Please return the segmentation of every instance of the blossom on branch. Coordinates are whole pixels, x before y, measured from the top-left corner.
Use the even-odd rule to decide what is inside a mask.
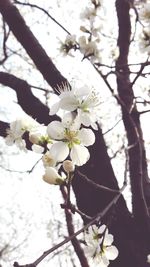
[[[99,61],[101,60],[100,56],[100,52],[97,46],[97,45],[96,41],[89,41],[85,36],[81,36],[79,39],[79,44],[81,53],[84,55],[84,58],[89,58],[92,63],[93,63],[97,60]],[[99,39],[96,40],[99,41]]]
[[[63,43],[61,40],[60,52],[65,56],[69,54],[70,55],[71,55],[70,52],[71,48],[72,49],[76,50],[77,49],[76,36],[74,35],[67,35],[65,40]]]
[[[35,120],[28,116],[24,116],[23,118],[20,118],[16,120],[11,123],[10,124],[10,129],[7,130],[7,137],[5,139],[7,145],[13,145],[14,143],[22,150],[26,151],[26,144],[24,140],[22,138],[25,132],[28,132],[39,127],[39,124]]]
[[[81,127],[75,123],[74,123],[72,115],[70,114],[68,121],[64,120],[64,122],[62,119],[62,122],[56,121],[51,122],[47,127],[47,131],[50,138],[54,139],[56,142],[51,146],[50,151],[54,157],[58,162],[62,162],[63,161],[69,156],[74,164],[80,166],[84,164],[89,160],[90,156],[88,149],[85,147],[92,145],[95,141],[95,136],[92,130],[90,129],[84,129],[86,128],[78,129]]]
[[[96,225],[93,225],[88,228],[88,232],[85,233],[85,239],[86,245],[85,252],[89,258],[91,265],[93,262],[94,266],[108,267],[106,266],[108,266],[110,262],[108,261],[112,260],[115,260],[118,256],[118,250],[113,244],[112,246],[113,240],[113,235],[109,234],[106,225],[102,225],[99,229]]]
[[[145,28],[142,33],[140,37],[139,46],[141,52],[144,53],[148,53],[146,54],[150,55],[150,30],[149,28]]]
[[[144,4],[139,13],[140,18],[144,21],[148,23],[150,23],[150,3],[144,3]]]
[[[63,110],[72,112],[73,111],[77,111],[76,122],[78,121],[79,124],[82,124],[87,127],[91,126],[95,129],[97,129],[97,127],[96,123],[99,117],[100,97],[96,91],[86,86],[79,88],[75,88],[73,87],[71,91],[67,86],[63,86],[65,87],[60,88],[61,92],[59,96],[59,101],[52,106],[50,110],[50,115],[52,115],[56,113],[61,109]]]
[[[47,134],[47,127],[43,125],[38,125],[40,126],[35,129],[31,130],[29,133],[29,139],[32,144],[33,142],[32,149],[33,151],[37,153],[43,153],[46,148],[47,150],[47,146],[52,143],[52,141]]]

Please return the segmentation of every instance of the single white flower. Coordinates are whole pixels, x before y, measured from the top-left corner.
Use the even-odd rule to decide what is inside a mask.
[[[112,235],[108,233],[108,229],[106,229],[106,225],[102,225],[99,229],[97,226],[93,226],[89,227],[88,231],[89,232],[85,234],[85,241],[87,245],[85,251],[86,252],[88,257],[90,257],[90,261],[96,263],[94,264],[99,264],[99,266],[105,267],[109,265],[109,260],[113,260],[117,258],[118,254],[118,249],[114,246],[112,245],[113,241],[113,237]]]
[[[75,121],[79,123],[80,126],[82,124],[88,127],[91,126],[95,129],[97,129],[96,122],[99,118],[100,102],[100,97],[96,91],[92,89],[85,86],[80,88],[75,88],[73,87],[71,91],[67,86],[65,86],[59,97],[60,99],[57,103],[52,106],[50,112],[51,115],[57,113],[60,108],[63,110],[72,112],[73,111],[77,110],[77,115]]]
[[[100,57],[100,52],[97,46],[97,43],[94,41],[89,41],[85,36],[81,36],[78,41],[79,43],[81,53],[83,53],[84,57],[85,58],[89,58],[92,63],[94,63],[97,59],[99,62],[101,58]]]
[[[65,56],[69,54],[70,56],[71,54],[69,53],[71,49],[76,49],[76,35],[67,35],[65,40],[66,41],[62,42],[61,43],[60,49],[59,49],[61,53]]]
[[[83,128],[79,130],[79,125],[74,125],[73,123],[73,119],[72,117],[72,122],[66,123],[55,121],[51,122],[47,127],[47,131],[50,138],[56,140],[56,143],[52,144],[51,149],[50,147],[50,152],[58,162],[64,161],[68,156],[69,155],[74,164],[80,166],[86,163],[89,159],[90,155],[88,149],[85,147],[92,145],[95,141],[95,136],[92,130]]]
[[[43,176],[43,180],[48,183],[51,184],[56,185],[60,185],[64,182],[65,178],[64,177],[59,175],[57,170],[55,168],[51,167],[46,167],[45,172],[45,174]]]

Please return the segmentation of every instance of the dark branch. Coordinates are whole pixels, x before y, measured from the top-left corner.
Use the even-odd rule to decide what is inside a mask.
[[[19,104],[26,113],[31,116],[35,119],[37,119],[38,122],[46,124],[46,125],[51,121],[58,118],[56,117],[58,116],[49,116],[49,111],[48,107],[43,104],[39,99],[32,94],[31,88],[29,84],[25,81],[15,76],[8,73],[0,72],[0,83],[11,88],[16,91],[18,102]]]
[[[147,175],[147,168],[145,152],[141,126],[140,124],[139,115],[135,104],[134,103],[134,95],[131,82],[130,81],[128,62],[128,57],[130,42],[131,32],[130,9],[130,3],[125,0],[116,0],[116,8],[118,20],[119,30],[118,40],[118,44],[120,52],[118,59],[116,63],[116,71],[120,74],[117,77],[117,83],[119,96],[125,107],[121,105],[123,117],[123,120],[127,135],[129,147],[129,165],[132,195],[133,213],[137,220],[137,224],[140,229],[144,229],[143,237],[147,240],[147,234],[150,230],[149,225],[149,214],[145,198],[143,184],[144,179],[146,179]]]
[[[6,137],[7,133],[6,135],[6,131],[9,127],[9,124],[5,122],[1,121],[0,122],[0,136],[5,137]]]

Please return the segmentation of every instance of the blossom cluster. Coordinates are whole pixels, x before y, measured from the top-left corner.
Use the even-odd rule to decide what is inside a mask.
[[[93,225],[88,228],[88,232],[85,233],[85,242],[86,246],[85,251],[86,254],[89,259],[91,266],[90,264],[91,267],[93,263],[95,267],[96,266],[106,267],[108,266],[110,262],[108,261],[113,260],[115,260],[118,256],[118,249],[113,245],[112,244],[114,239],[112,234],[109,234],[107,226],[103,224],[99,228],[95,225]]]
[[[150,55],[150,2],[146,2],[148,3],[144,3],[142,8],[141,9],[139,14],[140,18],[144,24],[143,26],[142,35],[141,33],[140,38],[139,47],[141,52],[144,53],[148,53],[146,54]]]
[[[69,54],[70,56],[71,54],[71,50],[75,50],[79,49],[80,51],[83,55],[83,59],[87,58],[93,63],[101,61],[100,52],[98,45],[100,43],[100,39],[99,32],[102,26],[98,21],[98,19],[96,19],[100,17],[101,10],[103,9],[102,0],[91,0],[91,4],[90,6],[85,8],[85,10],[81,13],[80,17],[81,19],[84,23],[84,25],[81,25],[80,29],[83,34],[83,35],[78,38],[74,35],[67,35],[67,36],[64,42],[61,42],[61,44],[60,51],[65,55]]]
[[[51,122],[46,126],[39,123],[35,120],[27,115],[23,118],[15,121],[10,124],[10,128],[7,132],[6,143],[9,145],[16,144],[21,149],[27,151],[25,139],[27,136],[32,145],[32,151],[43,154],[42,159],[45,170],[45,174],[43,175],[43,179],[50,184],[59,184],[63,183],[67,176],[67,173],[74,171],[75,166],[80,166],[86,163],[90,157],[88,147],[94,144],[95,140],[95,135],[92,128],[97,129],[98,114],[100,102],[97,94],[94,90],[87,87],[73,88],[71,89],[67,86],[63,86],[60,90],[59,100],[50,107],[50,115],[56,114],[60,110],[64,113],[60,120]],[[59,174],[59,172],[61,165],[63,167],[65,174],[64,176]]]

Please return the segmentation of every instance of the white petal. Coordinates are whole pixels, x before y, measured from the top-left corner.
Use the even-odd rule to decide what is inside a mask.
[[[114,237],[113,239],[113,235],[109,234],[105,234],[104,242],[104,246],[109,246],[113,243]]]
[[[51,106],[49,114],[52,115],[56,114],[58,111],[60,107],[60,102],[61,101],[57,102],[53,105]]]
[[[91,121],[89,115],[90,114],[82,111],[81,112],[81,121],[83,125],[87,126],[87,127],[91,125]]]
[[[91,91],[91,88],[87,87],[88,86],[84,86],[75,90],[75,95],[79,97],[87,96]]]
[[[97,131],[98,129],[98,127],[96,123],[91,123],[91,127],[95,130]]]
[[[72,160],[75,165],[81,166],[87,162],[89,160],[90,156],[89,152],[87,148],[81,145],[74,145],[72,149],[71,150],[70,156]]]
[[[72,113],[69,112],[65,114],[62,119],[62,123],[65,128],[69,128],[72,123],[73,123],[74,117]]]
[[[32,145],[32,150],[36,153],[43,153],[44,152],[44,148],[42,146],[35,144]]]
[[[95,137],[94,133],[91,129],[87,129],[83,128],[79,131],[78,136],[78,137],[81,142],[84,146],[88,146],[92,145],[95,141]]]
[[[109,265],[109,261],[107,257],[104,255],[101,256],[101,261],[100,266],[101,266],[104,267],[102,266],[107,267]]]
[[[5,143],[9,146],[13,145],[14,143],[14,139],[12,138],[8,135],[5,139]]]
[[[117,258],[119,253],[117,248],[114,246],[109,246],[111,247],[106,247],[105,250],[105,254],[107,258],[107,259],[112,260],[116,259]]]
[[[64,138],[64,128],[62,123],[58,121],[54,121],[50,123],[47,127],[47,132],[50,137],[51,138],[56,140],[60,140]]]
[[[69,154],[69,149],[67,144],[63,142],[59,141],[61,142],[57,142],[51,146],[50,152],[52,156],[56,161],[60,162],[65,160]]]
[[[60,100],[60,107],[65,110],[70,111],[74,111],[76,108],[77,110],[77,108],[79,104],[78,100],[74,97],[70,96],[68,96]]]
[[[100,234],[103,234],[106,228],[106,225],[104,224],[102,225],[101,225],[98,231]]]

